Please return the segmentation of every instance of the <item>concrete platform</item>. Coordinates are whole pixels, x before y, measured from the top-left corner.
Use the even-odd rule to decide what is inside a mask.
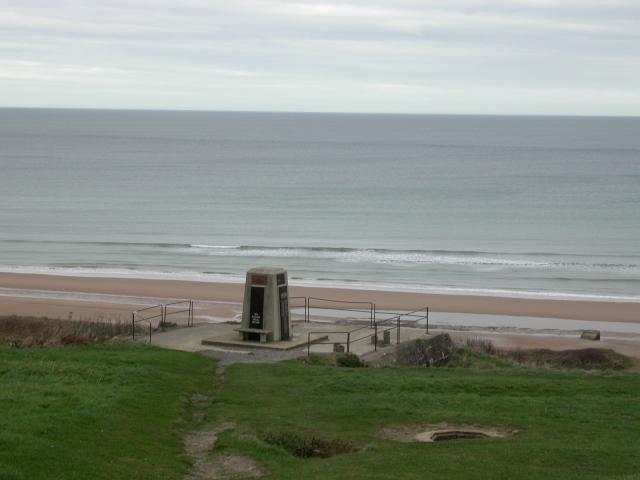
[[[239,334],[235,332],[221,332],[214,336],[201,340],[202,345],[227,346],[227,347],[252,348],[286,351],[307,346],[309,338],[295,335],[290,341],[268,342],[244,341],[238,338]],[[327,340],[327,336],[314,338],[311,343]]]
[[[202,345],[220,346],[247,349],[263,349],[277,351],[286,351],[308,347],[310,337],[310,353],[332,353],[334,343],[341,344],[346,347],[347,333],[356,329],[360,329],[351,334],[350,352],[361,355],[374,351],[375,347],[371,342],[371,336],[374,330],[361,325],[323,322],[319,323],[311,322],[309,323],[299,323],[294,326],[294,335],[293,340],[282,342],[275,342],[265,343],[241,341],[239,332],[229,328],[217,330],[213,336],[202,339]],[[401,327],[401,341],[405,341],[426,336],[423,328]],[[396,344],[396,334],[394,330],[391,336],[391,345],[385,348],[390,348]],[[384,347],[379,346],[378,350]]]
[[[187,328],[170,329],[165,332],[154,332],[152,339],[152,344],[160,347],[194,352],[214,350],[219,351],[232,351],[251,356],[253,352],[265,352],[257,356],[284,355],[296,351],[307,354],[308,337],[311,337],[310,353],[329,353],[333,351],[333,344],[338,343],[344,345],[347,338],[347,332],[364,326],[351,324],[324,322],[294,323],[293,330],[293,340],[284,342],[263,343],[242,341],[240,335],[236,330],[240,324],[235,322],[219,323],[202,324]],[[374,331],[366,327],[351,335],[350,351],[358,355],[362,355],[373,351],[375,346],[371,344],[371,339],[366,337]],[[424,329],[401,327],[401,342],[425,336]],[[395,331],[391,333],[392,346],[396,343]],[[149,338],[142,336],[139,341],[146,342]],[[354,342],[359,338],[363,339]]]

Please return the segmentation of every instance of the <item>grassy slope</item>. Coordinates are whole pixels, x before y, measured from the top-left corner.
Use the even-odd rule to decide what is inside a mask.
[[[182,455],[180,418],[185,407],[184,398],[192,391],[207,393],[213,389],[212,374],[213,361],[200,356],[140,346],[94,346],[88,347],[71,347],[23,350],[0,348],[0,479],[73,479],[178,478],[188,469],[188,462]]]
[[[401,478],[405,479],[442,478],[543,478],[577,478],[581,479],[630,478],[640,470],[640,376],[626,373],[599,373],[559,372],[516,368],[480,369],[343,369],[289,362],[277,365],[238,365],[231,367],[216,407],[218,418],[237,420],[241,429],[222,435],[219,447],[245,452],[266,465],[275,478]],[[428,444],[403,444],[379,438],[375,434],[382,426],[441,421],[513,427],[522,432],[512,439],[465,440]],[[366,448],[358,453],[341,455],[327,459],[300,459],[256,439],[255,432],[290,430],[356,442]]]
[[[223,390],[216,390],[211,378],[213,362],[201,356],[138,346],[93,346],[21,350],[0,348],[0,479],[181,478],[189,465],[181,453],[181,434],[195,426],[179,419],[187,414],[183,399],[195,390],[213,397],[209,413],[212,423],[234,420],[238,428],[222,435],[217,445],[220,451],[242,451],[264,464],[275,479],[382,478],[522,478],[631,479],[640,469],[640,375],[625,373],[589,373],[530,370],[470,358],[463,362],[486,368],[406,369],[345,369],[292,361],[281,364],[231,366],[227,371]],[[502,426],[522,430],[512,439],[463,440],[431,444],[401,444],[375,436],[383,426],[444,421]],[[299,459],[258,439],[260,432],[291,431],[333,439],[348,440],[366,448],[361,451],[325,459]]]

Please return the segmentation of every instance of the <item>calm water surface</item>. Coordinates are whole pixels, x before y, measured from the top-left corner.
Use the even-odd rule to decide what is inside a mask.
[[[569,294],[640,299],[640,118],[604,118],[153,112],[0,109],[0,270],[238,280],[253,265],[280,265],[289,269],[291,278],[318,284],[389,287],[416,290],[548,295]]]

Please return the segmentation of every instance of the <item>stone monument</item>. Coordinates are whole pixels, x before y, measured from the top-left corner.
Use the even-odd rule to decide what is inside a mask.
[[[249,270],[246,275],[243,306],[242,325],[238,330],[241,334],[244,341],[274,342],[289,340],[291,335],[291,324],[288,300],[288,280],[287,271],[281,268],[269,267],[257,267]]]

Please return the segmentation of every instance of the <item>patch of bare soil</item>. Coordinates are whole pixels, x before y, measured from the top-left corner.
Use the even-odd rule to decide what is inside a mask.
[[[212,430],[195,432],[184,438],[184,445],[185,453],[192,459],[193,465],[191,471],[185,476],[183,480],[221,480],[252,477],[260,477],[266,475],[266,469],[252,459],[243,455],[231,453],[227,453],[211,456],[219,435],[234,428],[233,423],[224,423]]]
[[[392,426],[385,427],[378,432],[378,436],[390,440],[405,443],[429,443],[447,440],[475,438],[496,438],[509,437],[515,435],[519,431],[500,427],[493,427],[474,425],[454,425],[443,422],[436,424],[419,424]]]
[[[191,418],[193,422],[197,424],[203,422],[206,418],[206,412],[201,409],[210,402],[210,398],[208,396],[197,393],[193,393],[188,399],[187,405],[189,410],[191,411]]]
[[[238,454],[224,454],[216,459],[215,464],[219,468],[220,476],[216,478],[225,479],[230,479],[240,477],[244,478],[249,477],[262,477],[267,473],[265,468],[252,459],[246,456]]]

